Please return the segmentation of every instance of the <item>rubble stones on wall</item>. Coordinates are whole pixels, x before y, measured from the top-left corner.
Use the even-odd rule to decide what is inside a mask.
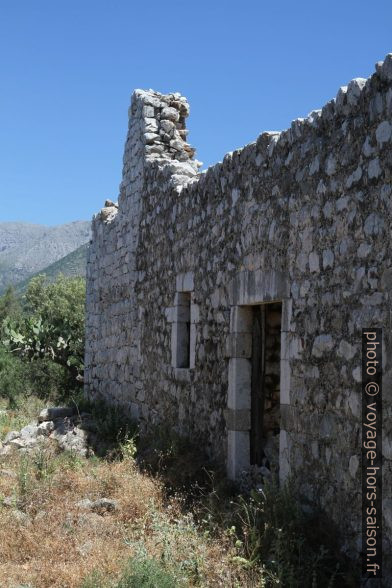
[[[291,317],[287,338],[290,384],[287,402],[281,405],[281,427],[288,446],[290,471],[301,476],[305,495],[322,506],[344,528],[347,550],[360,549],[361,489],[358,464],[360,441],[360,352],[362,327],[384,327],[384,484],[385,504],[392,504],[391,399],[392,364],[391,315],[392,258],[391,245],[392,185],[392,57],[390,53],[368,80],[357,78],[338,91],[336,98],[304,119],[296,119],[287,131],[261,134],[255,142],[226,155],[223,160],[200,174],[193,150],[186,142],[185,120],[190,108],[181,95],[138,90],[133,93],[118,206],[110,202],[94,219],[88,266],[86,390],[91,397],[99,396],[120,404],[144,424],[164,422],[204,444],[210,455],[222,463],[226,460],[227,432],[224,411],[227,406],[228,366],[225,347],[230,328],[231,288],[240,274],[274,270],[285,276],[290,289]],[[198,311],[195,323],[195,368],[177,371],[171,363],[171,324],[167,317],[175,303],[177,275],[193,275],[192,303]],[[391,536],[391,513],[385,513],[386,537]]]

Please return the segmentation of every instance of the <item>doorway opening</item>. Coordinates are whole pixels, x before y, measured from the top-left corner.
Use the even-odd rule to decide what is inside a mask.
[[[280,401],[280,374],[281,342],[282,302],[275,302],[252,306],[252,344],[251,367],[251,417],[250,440],[250,465],[262,466],[266,467],[272,472],[277,472],[279,467]]]

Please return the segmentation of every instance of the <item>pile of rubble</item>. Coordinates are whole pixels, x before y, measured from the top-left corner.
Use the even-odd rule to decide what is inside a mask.
[[[95,453],[100,445],[97,433],[97,426],[90,413],[83,412],[79,413],[75,409],[67,407],[53,407],[42,409],[37,421],[32,422],[18,431],[10,431],[0,445],[0,455],[6,455],[14,450],[22,452],[30,452],[49,445],[56,442],[60,450],[71,451],[78,455],[86,457]]]

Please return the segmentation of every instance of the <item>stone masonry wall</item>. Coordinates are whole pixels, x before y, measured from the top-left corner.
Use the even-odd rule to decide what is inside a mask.
[[[225,464],[231,439],[237,444],[247,430],[246,408],[230,404],[231,379],[244,377],[249,355],[244,331],[243,349],[233,344],[235,306],[285,299],[282,325],[280,467],[281,480],[290,472],[301,478],[303,495],[317,502],[341,525],[348,550],[360,549],[361,328],[382,326],[384,338],[384,501],[386,537],[392,534],[392,405],[392,256],[391,247],[392,181],[392,57],[391,53],[368,80],[358,78],[339,90],[336,98],[304,119],[296,119],[287,131],[262,133],[255,142],[226,155],[222,161],[199,174],[193,150],[186,142],[185,118],[190,110],[184,97],[137,90],[133,95],[118,206],[109,201],[94,219],[88,266],[86,392],[92,399],[100,396],[122,405],[147,428],[149,423],[164,422],[203,444],[210,455]],[[178,325],[183,319],[190,322],[190,368],[177,368]],[[181,292],[191,292],[189,317],[181,304]]]

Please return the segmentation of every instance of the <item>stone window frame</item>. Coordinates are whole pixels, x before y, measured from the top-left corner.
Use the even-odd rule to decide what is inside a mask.
[[[176,275],[176,289],[173,306],[166,309],[166,315],[168,320],[171,324],[171,366],[174,371],[174,376],[181,381],[190,381],[190,376],[195,367],[196,353],[197,324],[199,321],[199,306],[195,303],[194,284],[194,276],[193,272],[187,272]],[[190,324],[189,343],[189,367],[178,367],[181,342],[180,337],[182,337],[180,324],[189,320]],[[189,293],[190,297],[189,318],[183,303],[183,293]]]
[[[276,302],[280,302],[282,307],[280,376],[280,405],[281,415],[290,404],[290,327],[292,307],[292,300],[289,296],[290,291],[288,278],[283,272],[272,270],[266,271],[260,270],[250,271],[246,270],[237,274],[229,284],[230,322],[230,330],[226,340],[226,356],[229,360],[228,371],[228,387],[227,406],[225,413],[227,432],[227,475],[229,479],[238,480],[242,472],[250,468],[251,391],[252,317],[252,306]],[[279,438],[279,478],[282,484],[290,473],[290,445],[289,434],[281,426]]]

